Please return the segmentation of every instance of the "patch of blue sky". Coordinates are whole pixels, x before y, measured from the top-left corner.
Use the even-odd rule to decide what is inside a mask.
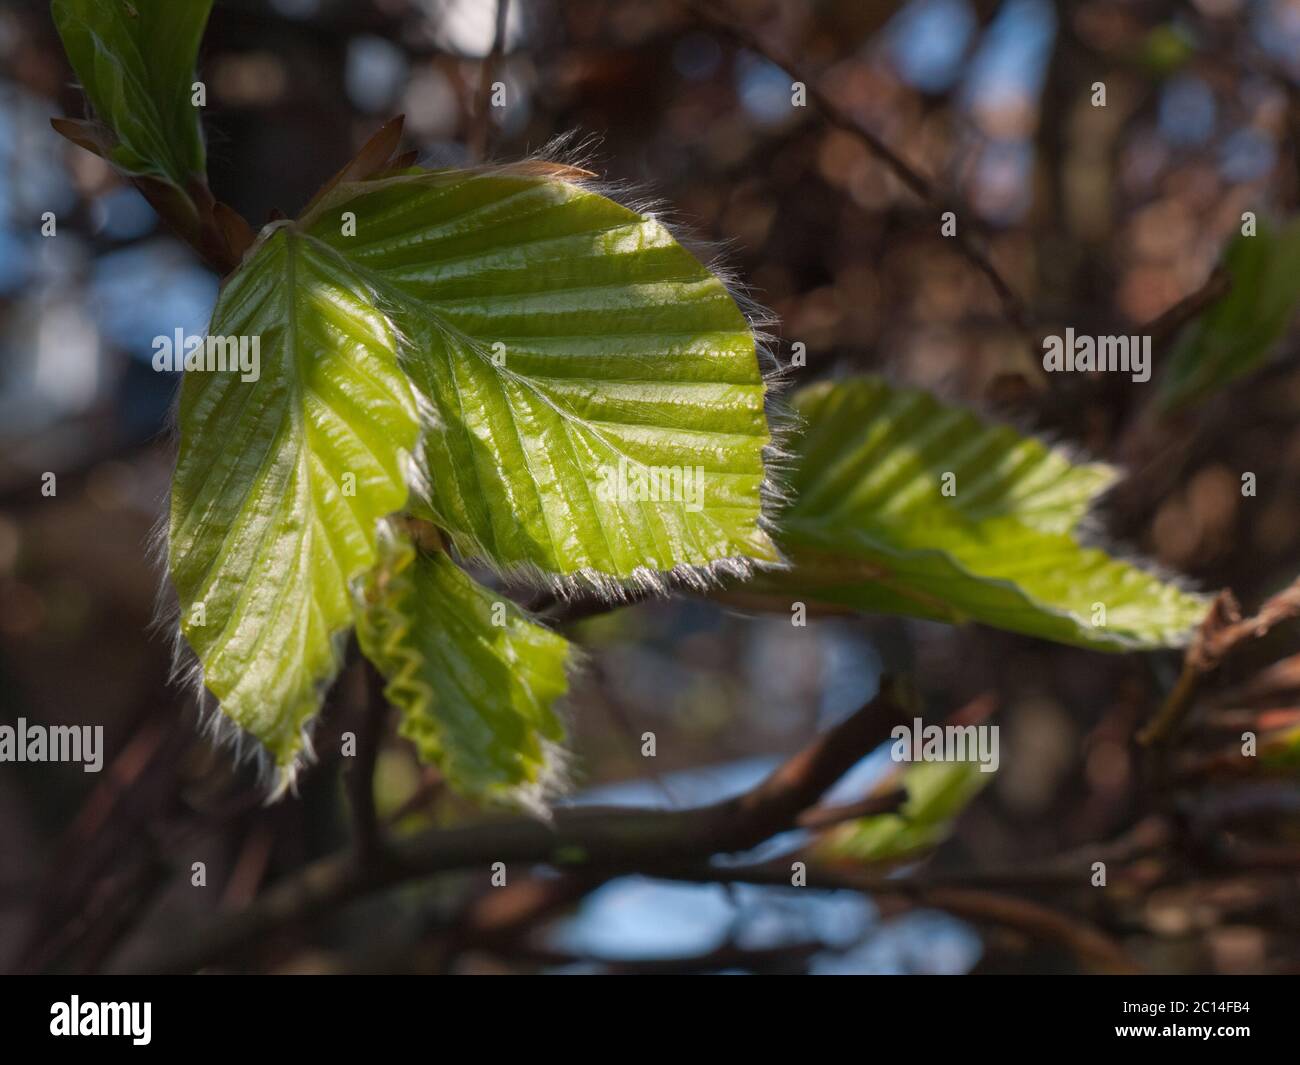
[[[929,93],[941,93],[951,88],[959,76],[978,23],[972,5],[964,0],[912,0],[885,26],[883,39],[885,52],[900,77],[919,90]]]
[[[105,338],[137,360],[152,362],[154,337],[172,337],[178,327],[188,335],[205,335],[218,290],[217,278],[196,262],[185,249],[170,239],[157,239],[110,252],[96,260],[89,283],[88,303]]]

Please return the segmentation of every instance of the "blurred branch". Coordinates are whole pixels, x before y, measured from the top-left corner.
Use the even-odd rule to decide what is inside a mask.
[[[92,787],[63,836],[55,846],[48,865],[33,894],[35,908],[11,969],[26,972],[41,971],[77,947],[92,932],[91,913],[95,906],[114,905],[113,893],[130,885],[131,873],[154,842],[148,821],[166,801],[183,746],[180,720],[166,723],[147,717]]]
[[[901,183],[920,199],[937,204],[939,199],[932,182],[907,162],[872,131],[862,125],[820,89],[817,82],[799,67],[797,63],[758,36],[722,4],[711,5],[703,0],[682,0],[695,18],[709,25],[782,70],[794,81],[803,82],[810,98],[828,122],[861,140],[874,155],[891,170]]]
[[[494,40],[489,53],[481,64],[480,77],[476,98],[477,106],[471,131],[469,149],[473,159],[483,161],[487,155],[491,136],[491,106],[492,84],[504,52],[509,5],[509,0],[496,0]]]
[[[889,878],[872,873],[832,868],[809,862],[806,866],[806,888],[856,891],[893,901],[894,906],[936,908],[978,924],[990,924],[1020,930],[1035,939],[1046,939],[1067,948],[1080,959],[1107,972],[1133,974],[1141,971],[1119,944],[1086,921],[1031,900],[986,889],[947,886],[918,877]],[[746,883],[767,886],[791,886],[789,857],[749,866],[724,866],[670,871],[671,878],[696,882],[719,883]],[[1076,886],[1087,883],[1086,871],[1073,879]],[[969,883],[972,877],[962,876],[963,883]]]
[[[215,200],[202,174],[194,177],[183,188],[147,174],[124,174],[173,233],[191,247],[211,268],[224,277],[238,267],[243,253],[253,241],[255,235],[246,220],[232,208]],[[114,133],[98,121],[51,117],[50,122],[53,129],[70,142],[102,158],[111,164],[117,141]]]
[[[997,295],[1007,318],[1022,334],[1030,333],[1029,316],[1023,303],[983,250],[969,237],[969,230],[978,224],[974,211],[940,193],[933,181],[903,159],[898,153],[819,88],[818,83],[793,60],[759,37],[722,4],[711,5],[703,0],[681,0],[691,14],[781,69],[793,80],[806,86],[808,96],[829,124],[861,140],[870,152],[887,167],[906,188],[923,201],[941,211],[952,210],[964,219],[954,238],[963,254],[986,278]]]
[[[1114,940],[1083,920],[1029,900],[986,891],[961,888],[940,888],[919,891],[911,900],[915,905],[933,907],[979,924],[1007,927],[1023,932],[1033,940],[1042,939],[1055,942],[1069,950],[1081,960],[1109,973],[1132,975],[1143,971]]]
[[[1180,676],[1155,717],[1137,736],[1138,742],[1146,747],[1161,744],[1170,738],[1191,708],[1202,681],[1219,667],[1225,658],[1244,642],[1264,636],[1277,624],[1300,615],[1300,578],[1269,599],[1254,616],[1242,620],[1239,605],[1230,591],[1225,590],[1216,598],[1187,651]]]
[[[1151,336],[1153,346],[1160,346],[1172,340],[1183,327],[1196,318],[1230,290],[1232,285],[1231,275],[1220,265],[1214,269],[1204,284],[1150,322],[1141,327],[1141,332]]]
[[[354,827],[354,840],[357,860],[364,863],[379,858],[384,843],[376,811],[374,792],[374,777],[376,761],[388,708],[382,678],[375,667],[363,657],[357,656],[363,689],[356,741],[356,754],[346,774]]]
[[[413,792],[384,819],[388,827],[396,826],[408,816],[428,807],[441,793],[445,785],[445,780],[433,766],[425,766],[422,770],[421,779]]]
[[[722,802],[685,810],[595,807],[561,807],[548,822],[519,817],[463,825],[393,842],[387,862],[358,863],[351,852],[335,853],[277,885],[245,911],[223,917],[182,944],[170,944],[135,966],[142,972],[191,972],[227,959],[283,928],[314,919],[356,898],[414,879],[454,870],[479,869],[485,874],[493,863],[551,863],[597,875],[614,871],[642,871],[704,860],[715,854],[746,850],[795,825],[800,813],[815,804],[827,789],[864,756],[888,739],[892,728],[916,711],[909,689],[896,680],[885,679],[876,698],[786,762],[755,788]]]
[[[453,960],[467,948],[506,952],[527,936],[530,930],[562,910],[575,905],[610,879],[608,874],[567,873],[563,875],[534,875],[511,883],[504,887],[485,890],[462,907],[433,940],[443,970],[449,969]]]
[[[821,829],[859,818],[897,812],[907,800],[907,791],[903,788],[898,788],[881,795],[870,796],[855,802],[831,806],[818,806],[804,811],[797,820],[798,826],[805,829]]]

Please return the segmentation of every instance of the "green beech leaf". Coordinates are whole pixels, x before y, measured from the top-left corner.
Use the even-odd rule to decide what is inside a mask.
[[[223,287],[209,328],[213,336],[257,339],[260,352],[257,380],[240,371],[196,370],[184,376],[179,415],[181,446],[172,489],[168,565],[179,598],[181,630],[201,663],[204,681],[226,715],[264,743],[287,782],[303,743],[302,729],[320,707],[322,691],[338,670],[340,645],[353,620],[349,583],[370,571],[377,559],[376,522],[405,505],[408,493],[403,464],[419,438],[415,401],[398,363],[397,337],[386,317],[366,298],[366,287],[337,257],[287,224],[269,228],[244,265]]]
[[[128,174],[153,176],[183,189],[205,176],[205,153],[198,110],[191,103],[196,56],[213,0],[53,0],[51,13],[67,53],[100,122],[111,131],[110,160]]]
[[[901,785],[907,790],[907,798],[898,813],[874,815],[836,826],[823,837],[818,846],[827,858],[866,862],[885,862],[915,856],[938,845],[948,837],[958,815],[996,774],[983,771],[975,760],[950,762],[919,762],[909,766],[903,771]]]
[[[324,689],[338,670],[338,647],[354,619],[351,600],[363,583],[376,593],[377,522],[409,506],[443,526],[452,545],[497,567],[607,587],[648,582],[667,571],[702,582],[711,569],[734,573],[779,557],[761,524],[768,428],[753,332],[723,283],[678,245],[661,225],[578,185],[569,168],[536,163],[468,172],[397,170],[367,180],[335,179],[300,221],[269,226],[224,288],[209,331],[216,336],[258,335],[263,375],[254,383],[230,373],[187,373],[180,411],[182,446],[173,488],[169,563],[181,606],[181,627],[224,714],[261,741],[289,780]],[[509,642],[447,660],[464,625],[485,594],[446,559],[398,567],[416,593],[437,593],[437,602],[407,597],[364,619],[364,643],[386,670],[410,735],[465,788],[487,794],[540,789],[558,728],[550,705],[562,689],[563,640],[511,614]],[[414,687],[397,652],[461,671]],[[495,663],[499,697],[463,672]],[[415,629],[400,625],[404,610],[419,620]]]
[[[438,765],[453,786],[463,792],[489,798],[541,798],[557,773],[556,756],[563,732],[553,704],[566,692],[571,647],[563,637],[529,620],[513,602],[476,582],[442,551],[418,553],[404,533],[390,526],[383,535],[383,562],[371,574],[358,605],[358,634],[362,648],[387,679],[386,696],[402,712],[401,732],[415,743],[422,759]]]
[[[404,339],[403,360],[423,402],[428,493],[422,513],[447,530],[456,549],[499,568],[613,587],[672,571],[699,580],[705,567],[738,572],[778,557],[760,521],[768,429],[753,330],[724,285],[657,223],[567,179],[569,171],[539,163],[476,171],[417,171],[333,186],[299,223],[307,236],[364,279]]]
[[[791,570],[762,575],[751,588],[757,592],[865,611],[899,613],[952,622],[971,620],[1064,643],[1115,651],[1182,643],[1207,610],[1208,602],[1096,548],[1082,546],[1076,534],[1091,498],[1113,480],[1114,472],[1099,464],[1075,465],[1061,453],[1005,427],[986,424],[970,412],[945,406],[924,392],[894,387],[874,377],[816,384],[797,393],[794,403],[807,424],[793,444],[798,454],[794,504],[780,519],[780,544],[795,564]],[[1098,604],[1105,609],[1104,623],[1095,623]]]
[[[1257,369],[1270,356],[1291,321],[1300,298],[1300,220],[1294,220],[1276,232],[1261,223],[1255,236],[1238,236],[1226,251],[1224,265],[1231,280],[1231,289],[1184,331],[1170,358],[1162,379],[1158,403],[1166,412],[1204,400],[1225,385]]]

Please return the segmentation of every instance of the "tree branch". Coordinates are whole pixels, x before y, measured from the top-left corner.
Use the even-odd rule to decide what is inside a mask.
[[[383,846],[383,838],[376,810],[374,791],[374,772],[387,711],[384,683],[376,668],[363,656],[359,656],[358,662],[363,690],[358,718],[356,755],[346,773],[346,777],[353,818],[356,859],[363,863],[379,859]]]
[[[811,863],[807,864],[805,889],[849,890],[890,899],[896,906],[936,908],[979,924],[1009,927],[1063,946],[1087,964],[1107,972],[1133,974],[1141,971],[1119,944],[1086,921],[1031,900],[992,890],[950,886],[920,878],[886,878],[873,873],[829,868]],[[672,879],[712,883],[741,883],[790,887],[790,856],[755,865],[702,867],[669,871]],[[1085,877],[1075,877],[1075,884],[1087,883]]]
[[[1300,615],[1300,578],[1269,599],[1253,617],[1242,619],[1239,605],[1230,592],[1224,591],[1216,598],[1187,651],[1181,672],[1173,688],[1153,720],[1138,733],[1137,740],[1143,746],[1159,745],[1169,739],[1190,710],[1204,678],[1216,670],[1227,656],[1244,642],[1264,636],[1277,624]]]
[[[1153,346],[1158,347],[1172,340],[1181,329],[1229,292],[1232,286],[1232,278],[1223,267],[1219,266],[1214,269],[1204,283],[1157,317],[1141,327],[1141,332],[1151,336]]]
[[[803,83],[811,100],[828,123],[860,140],[874,156],[884,164],[905,187],[924,202],[939,210],[960,210],[964,219],[954,238],[965,258],[983,274],[997,295],[1005,315],[1018,331],[1026,335],[1030,334],[1030,320],[1024,304],[978,244],[970,238],[969,231],[978,225],[974,212],[940,193],[933,182],[905,160],[876,134],[864,126],[818,87],[818,83],[793,60],[759,37],[722,4],[713,6],[702,0],[682,0],[686,7],[694,17],[728,36],[745,48],[761,56],[784,71],[792,80]]]
[[[509,4],[509,0],[496,0],[494,40],[489,53],[484,59],[480,69],[480,78],[476,96],[477,112],[474,117],[474,124],[471,130],[469,147],[472,159],[483,161],[488,151],[491,137],[490,113],[491,109],[492,82],[504,51]]]
[[[599,873],[652,870],[658,866],[702,861],[715,854],[746,850],[795,825],[800,813],[816,803],[827,789],[864,756],[888,739],[892,728],[916,713],[911,688],[886,677],[876,698],[847,719],[820,736],[753,789],[722,802],[686,810],[561,806],[549,822],[520,817],[463,825],[393,842],[385,862],[357,863],[349,850],[324,858],[279,884],[244,911],[217,920],[186,942],[168,944],[132,968],[145,972],[185,972],[204,968],[229,959],[281,929],[312,920],[356,898],[412,880],[454,870],[481,869],[485,875],[493,862],[524,865],[551,863],[567,869]]]

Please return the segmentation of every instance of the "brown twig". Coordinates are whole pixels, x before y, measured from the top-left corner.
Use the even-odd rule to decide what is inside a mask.
[[[916,712],[909,687],[887,679],[875,699],[791,758],[754,789],[720,803],[683,810],[563,806],[547,822],[520,817],[462,825],[392,842],[388,862],[357,863],[349,850],[320,860],[277,885],[244,911],[222,917],[184,942],[167,944],[136,967],[143,972],[174,972],[199,970],[227,959],[282,928],[312,920],[359,897],[411,880],[455,870],[479,869],[485,877],[493,862],[524,865],[550,863],[596,875],[613,871],[642,871],[704,860],[715,854],[745,850],[794,825],[799,815],[866,754],[888,739],[892,728]]]
[[[485,159],[490,145],[491,135],[491,124],[490,120],[492,83],[504,52],[509,5],[509,0],[496,0],[494,40],[489,53],[481,64],[479,83],[476,96],[477,106],[474,124],[471,130],[469,147],[472,158],[481,161]]]
[[[429,806],[439,795],[445,786],[445,778],[433,767],[425,766],[422,772],[421,778],[414,791],[385,818],[385,825],[390,828],[397,825],[408,816]]]
[[[381,855],[383,838],[376,810],[374,792],[374,772],[387,711],[383,680],[371,662],[362,659],[358,664],[364,691],[356,738],[357,745],[356,754],[346,774],[354,825],[354,842],[357,860],[364,863],[375,860]]]
[[[805,872],[805,888],[856,891],[889,901],[895,907],[925,906],[943,910],[976,923],[1007,926],[1062,945],[1086,963],[1112,973],[1134,973],[1140,970],[1119,944],[1088,923],[1037,902],[985,888],[949,885],[924,876],[891,878],[875,873],[833,868],[808,861]],[[663,874],[674,879],[710,883],[748,883],[772,886],[791,886],[790,861],[796,854],[755,865],[679,868]],[[1012,882],[1012,887],[1042,886],[1020,869],[1000,878],[991,876],[984,883]],[[1044,870],[1045,878],[1055,883],[1087,884],[1086,869],[1075,871],[1069,882],[1061,879],[1066,870]],[[960,877],[964,886],[972,880],[969,874]]]
[[[857,818],[897,812],[907,799],[907,791],[903,788],[896,788],[884,794],[870,796],[854,802],[831,806],[819,806],[804,811],[797,820],[798,826],[805,829],[820,829],[830,827]]]
[[[1141,328],[1141,332],[1151,337],[1153,347],[1160,347],[1174,338],[1183,327],[1201,314],[1230,290],[1232,283],[1231,275],[1220,265],[1210,274],[1205,283]]]
[[[610,879],[604,874],[571,873],[563,876],[534,876],[479,895],[461,909],[440,945],[442,955],[450,960],[469,943],[478,949],[497,947],[518,939],[543,920],[583,899]]]
[[[934,907],[979,924],[990,924],[1019,930],[1033,939],[1044,939],[1055,942],[1069,950],[1082,961],[1108,973],[1133,975],[1143,971],[1114,940],[1083,920],[1029,900],[987,891],[962,888],[940,888],[921,891],[912,898],[915,905]]]
[[[1186,653],[1180,675],[1156,716],[1137,736],[1138,742],[1146,747],[1161,744],[1169,739],[1190,710],[1203,680],[1220,666],[1225,658],[1244,642],[1264,636],[1277,624],[1300,615],[1300,578],[1269,599],[1254,616],[1242,620],[1239,606],[1231,592],[1225,590],[1215,599]]]
[[[956,231],[955,239],[965,258],[983,274],[997,295],[1006,317],[1021,334],[1030,335],[1030,319],[1024,304],[984,251],[971,237],[968,227],[974,227],[974,214],[952,198],[940,193],[934,182],[905,160],[875,133],[863,125],[818,86],[817,82],[792,59],[761,38],[721,4],[711,6],[703,0],[682,0],[688,10],[699,20],[708,24],[781,69],[793,80],[806,86],[808,97],[829,124],[857,138],[893,173],[900,183],[921,200],[940,211],[952,210],[967,219]]]
[[[163,221],[177,236],[188,244],[221,276],[231,273],[239,264],[243,252],[251,241],[252,231],[245,220],[232,208],[215,200],[203,175],[192,175],[183,187],[149,175],[136,174],[127,176]],[[110,129],[98,121],[55,117],[50,120],[53,129],[71,142],[111,163],[118,138]]]

